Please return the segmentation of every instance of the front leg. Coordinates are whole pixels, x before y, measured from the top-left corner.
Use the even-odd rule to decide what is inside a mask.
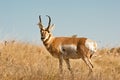
[[[63,59],[65,60],[67,67],[71,74],[72,78],[72,80],[74,80],[74,76],[73,72],[71,68],[69,59],[65,59],[67,58]]]
[[[59,67],[60,73],[59,74],[60,80],[63,80],[63,57],[64,56],[60,55],[59,60]]]
[[[71,71],[71,68],[69,59],[64,59],[66,63],[68,70]]]
[[[61,54],[59,58],[59,63],[60,75],[62,74],[63,70],[62,65],[63,67],[63,56]]]

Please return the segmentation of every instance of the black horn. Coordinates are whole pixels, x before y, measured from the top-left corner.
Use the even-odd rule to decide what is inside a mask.
[[[51,24],[51,20],[50,16],[46,15],[49,19],[48,25],[47,29],[49,29]]]
[[[41,18],[41,16],[39,16],[39,20],[41,24],[42,23]]]

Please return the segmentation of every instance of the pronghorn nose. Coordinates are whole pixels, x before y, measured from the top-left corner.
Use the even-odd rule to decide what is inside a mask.
[[[45,37],[41,37],[42,40],[46,38]]]
[[[42,40],[46,38],[45,37],[41,37]]]

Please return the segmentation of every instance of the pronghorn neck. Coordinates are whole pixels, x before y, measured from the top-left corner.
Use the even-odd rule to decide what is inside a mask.
[[[49,34],[48,38],[43,41],[43,43],[47,48],[50,44],[50,42],[51,44],[54,38],[52,34]]]

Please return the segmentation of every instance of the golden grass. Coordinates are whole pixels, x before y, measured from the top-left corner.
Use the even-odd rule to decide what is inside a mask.
[[[13,42],[8,42],[6,45],[6,46],[2,44],[2,46],[0,43],[0,80],[58,80],[59,78],[59,69],[58,64],[59,64],[57,59],[52,57],[46,50],[44,47],[38,46],[33,44],[22,42],[17,42],[11,43]],[[89,76],[88,75],[89,70],[85,63],[80,59],[75,60],[71,60],[71,65],[72,69],[74,72],[74,80],[119,80],[120,76],[120,57],[119,52],[112,52],[112,50],[105,48],[98,51],[96,56],[93,56],[92,61],[94,65],[93,73]],[[71,78],[70,72],[68,71],[65,62],[63,68],[64,68],[63,75],[63,80],[70,80]],[[119,55],[114,55],[114,53],[116,53]],[[115,50],[118,51],[120,50]],[[117,49],[116,47],[115,49]]]

